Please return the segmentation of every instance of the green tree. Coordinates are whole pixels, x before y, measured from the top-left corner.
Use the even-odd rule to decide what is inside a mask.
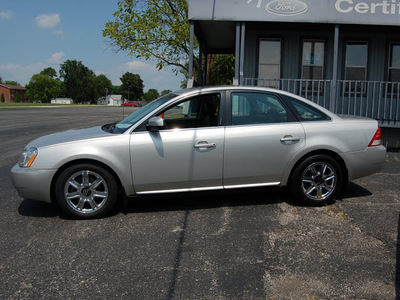
[[[167,66],[173,66],[176,73],[182,68],[187,70],[187,66],[183,62],[187,61],[189,53],[189,49],[190,25],[188,19],[188,0],[118,0],[118,9],[114,14],[114,21],[107,22],[103,31],[103,36],[107,37],[111,40],[111,44],[117,50],[121,50],[128,51],[128,55],[156,61],[159,70]]]
[[[15,101],[16,103],[20,103],[21,101],[21,97],[20,93],[16,93],[16,97]]]
[[[123,96],[129,100],[137,99],[135,100],[141,99],[144,94],[143,90],[144,88],[143,80],[141,79],[140,75],[131,73],[130,72],[126,72],[120,79],[122,83],[121,88]]]
[[[4,84],[9,85],[21,86],[20,83],[16,82],[18,81],[13,81],[7,80],[4,82]]]
[[[171,90],[167,89],[169,90],[163,90],[160,95],[163,96],[173,91]]]
[[[208,85],[228,85],[232,84],[235,70],[235,59],[234,55],[208,55],[206,59],[209,59],[210,72],[205,76],[209,76],[206,80]]]
[[[52,78],[53,78],[57,77],[57,73],[55,69],[50,67],[44,69],[38,74],[42,75],[46,75]]]
[[[107,93],[108,95],[111,94],[113,92],[113,88],[112,83],[105,75],[101,74],[94,78],[94,97],[93,99],[95,100],[106,95]]]
[[[4,83],[3,82],[1,75],[0,78],[0,84]]]
[[[2,93],[0,97],[0,101],[4,103],[5,101],[5,97],[3,93]]]
[[[149,89],[144,95],[144,100],[148,102],[152,101],[153,100],[154,100],[160,96],[157,90],[155,89]]]
[[[93,101],[94,93],[94,80],[95,76],[94,72],[87,67],[83,65],[81,61],[72,60],[68,60],[60,65],[60,77],[63,78],[66,90],[66,96],[73,99],[75,103],[76,102],[80,102]]]
[[[103,32],[103,36],[110,38],[110,43],[116,51],[122,50],[127,51],[130,56],[156,61],[159,70],[167,66],[172,66],[175,73],[183,73],[186,79],[182,86],[186,86],[188,75],[189,64],[187,63],[189,55],[190,24],[188,20],[188,0],[118,0],[118,9],[114,14],[114,20],[106,23]],[[203,64],[207,65],[204,85],[231,84],[234,74],[234,56],[230,55],[213,55],[209,54],[202,58],[204,60]],[[194,61],[194,77],[197,78],[199,62],[195,54]],[[195,39],[195,53],[198,53],[197,46],[197,42]],[[224,73],[223,70],[230,70]],[[218,74],[213,75],[213,71]]]
[[[26,95],[27,93],[27,98],[31,101],[41,101],[45,103],[49,103],[53,97],[54,98],[61,97],[64,92],[64,83],[57,78],[53,78],[47,75],[42,74],[43,72],[39,73],[41,74],[36,74],[31,77],[30,82],[26,85],[27,90]]]

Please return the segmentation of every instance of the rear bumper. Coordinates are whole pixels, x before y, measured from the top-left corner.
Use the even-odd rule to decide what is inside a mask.
[[[346,153],[342,153],[342,156],[345,161],[348,171],[349,181],[359,178],[371,175],[378,172],[383,168],[386,158],[386,148],[383,146],[379,146],[375,147],[368,147],[365,151]]]
[[[52,179],[57,170],[55,169],[41,169],[25,168],[21,168],[16,164],[11,170],[11,179],[13,184],[19,195],[23,198],[27,199],[43,201],[51,203],[51,185]]]

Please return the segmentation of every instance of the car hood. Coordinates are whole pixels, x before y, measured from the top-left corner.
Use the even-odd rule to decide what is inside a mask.
[[[100,126],[96,127],[89,128],[83,129],[71,130],[52,134],[44,136],[34,140],[26,146],[29,147],[37,147],[37,148],[49,146],[62,143],[76,142],[84,140],[101,138],[111,136],[113,134],[103,131]]]

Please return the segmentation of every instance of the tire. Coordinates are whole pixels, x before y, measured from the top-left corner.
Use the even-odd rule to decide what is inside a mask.
[[[62,172],[56,181],[55,190],[56,201],[61,210],[73,218],[85,219],[98,218],[103,216],[111,210],[117,201],[118,191],[118,186],[113,176],[105,169],[96,165],[90,164],[78,164],[69,167]]]
[[[315,205],[324,205],[332,203],[335,197],[341,189],[343,180],[341,167],[337,161],[331,157],[326,155],[314,155],[304,160],[297,166],[292,175],[289,188],[293,196],[308,204]]]

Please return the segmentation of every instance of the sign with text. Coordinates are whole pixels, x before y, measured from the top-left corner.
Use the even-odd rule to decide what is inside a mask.
[[[356,24],[387,25],[400,26],[400,0],[189,0],[189,20],[196,20],[235,21],[255,21],[280,22],[330,23],[339,24]]]

